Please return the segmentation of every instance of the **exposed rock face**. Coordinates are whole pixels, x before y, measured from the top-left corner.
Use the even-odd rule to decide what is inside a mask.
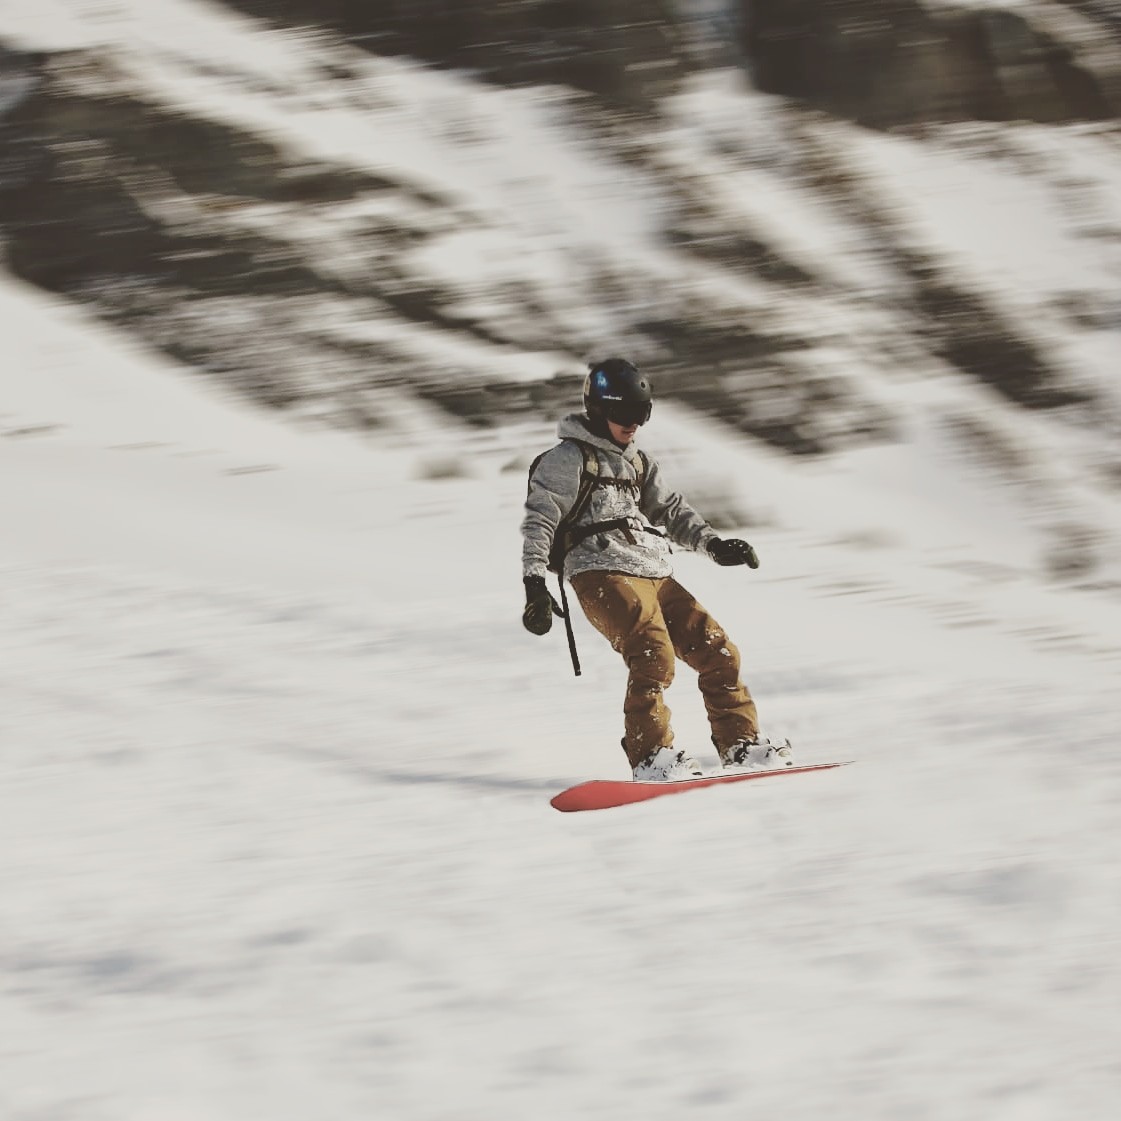
[[[960,119],[1057,121],[1102,119],[1121,113],[1121,14],[1106,0],[1044,0],[1010,9],[923,3],[918,0],[726,0],[726,18],[706,22],[742,39],[741,50],[760,89],[806,100],[818,108],[875,127]],[[686,67],[707,62],[726,66],[739,51],[696,52],[689,0],[404,0],[375,4],[362,0],[229,0],[232,6],[264,19],[330,26],[371,51],[412,55],[436,64],[470,68],[484,79],[501,83],[558,83],[585,90],[616,106],[649,109]]]
[[[1121,113],[1121,48],[1107,10],[1088,5],[1028,4],[1016,9],[933,7],[905,0],[745,0],[745,48],[757,86],[766,91],[796,97],[826,111],[874,127],[968,119],[1052,122],[1104,119]]]
[[[344,234],[360,262],[352,277],[324,245],[320,251],[257,226],[251,214],[262,205],[298,214],[329,214],[358,198],[379,198],[390,192],[409,200],[423,229],[426,215],[451,205],[412,186],[350,169],[288,158],[270,141],[213,120],[180,115],[137,96],[102,60],[80,54],[43,58],[6,51],[0,58],[0,90],[8,93],[0,118],[0,241],[8,268],[23,279],[96,308],[100,314],[189,365],[217,375],[258,400],[280,408],[315,395],[314,382],[322,371],[354,387],[374,383],[385,364],[376,346],[325,344],[317,330],[326,302],[366,302],[364,312],[373,316],[395,308],[435,325],[452,326],[428,292],[396,268],[394,256],[419,231],[363,219]],[[356,422],[373,424],[373,417],[356,407]]]
[[[178,359],[273,407],[297,407],[354,426],[377,426],[400,386],[474,424],[570,404],[573,369],[605,342],[658,370],[659,391],[794,453],[813,454],[889,433],[894,418],[845,378],[844,363],[890,353],[952,367],[1026,408],[1082,406],[1087,396],[1024,312],[1007,308],[978,280],[891,227],[890,209],[875,205],[875,185],[846,161],[856,129],[778,99],[750,98],[769,121],[710,118],[707,106],[675,124],[675,108],[644,114],[676,64],[675,24],[655,22],[651,5],[627,2],[391,3],[235,0],[241,9],[301,23],[328,17],[352,42],[317,38],[308,98],[379,113],[379,72],[401,69],[353,49],[408,52],[505,82],[562,81],[595,93],[594,98],[541,95],[563,115],[563,135],[636,190],[650,215],[641,252],[614,257],[580,241],[579,217],[558,216],[545,267],[512,253],[492,275],[432,267],[463,253],[460,237],[481,254],[511,235],[500,206],[463,192],[450,174],[414,178],[405,161],[349,167],[218,116],[173,109],[105,51],[40,56],[0,48],[0,251],[9,270],[78,302]],[[1101,115],[1112,105],[1110,28],[1082,5],[1031,4],[1027,14],[924,10],[911,0],[753,0],[746,33],[759,83],[875,127],[972,117],[1031,116],[1038,120]],[[742,208],[745,168],[773,187],[795,186],[844,215],[875,259],[875,281],[831,275],[825,257],[784,236],[779,206]],[[1090,329],[1116,313],[1074,291],[1069,302]],[[521,376],[526,356],[558,357],[556,382]],[[517,129],[490,142],[520,170],[524,132]],[[438,145],[462,121],[440,122],[447,97],[433,100]],[[1096,237],[1117,237],[1104,207]],[[457,98],[472,84],[443,74]],[[1013,129],[985,124],[983,143]],[[218,86],[226,99],[239,78],[230,74]],[[304,97],[278,87],[281,107]]]
[[[484,79],[505,84],[563,84],[593,93],[616,105],[646,107],[668,87],[679,67],[671,1],[649,0],[391,0],[382,4],[363,0],[230,0],[231,5],[260,18],[332,27],[368,49],[383,53],[407,54],[437,64],[471,69]]]

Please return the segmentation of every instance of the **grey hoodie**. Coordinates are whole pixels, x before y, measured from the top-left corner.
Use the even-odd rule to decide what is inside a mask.
[[[633,519],[636,528],[652,525],[661,529],[665,537],[641,531],[634,533],[634,544],[619,530],[593,535],[572,549],[564,562],[567,579],[583,571],[606,570],[635,576],[657,578],[671,576],[670,542],[692,551],[704,551],[708,543],[719,535],[678,493],[667,489],[655,460],[647,456],[648,468],[640,497],[628,488],[596,486],[579,525],[625,517]],[[595,448],[600,476],[634,480],[638,478],[637,449],[633,442],[624,449],[590,431],[584,415],[574,412],[560,421],[557,433],[563,442],[546,452],[531,476],[523,523],[523,575],[545,576],[550,548],[558,525],[575,502],[583,469],[582,449],[564,438],[575,438]]]

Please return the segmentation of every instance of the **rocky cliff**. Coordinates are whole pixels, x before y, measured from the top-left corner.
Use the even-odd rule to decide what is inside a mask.
[[[399,387],[477,424],[567,402],[583,358],[621,349],[658,371],[661,390],[788,450],[808,454],[893,431],[891,407],[855,391],[843,373],[849,363],[954,370],[1026,408],[1093,406],[1098,394],[1059,335],[1110,331],[1118,310],[1106,292],[1075,285],[1020,301],[922,236],[864,158],[866,129],[903,131],[911,158],[989,160],[1002,175],[1032,174],[1057,209],[1087,212],[1077,238],[1099,238],[1105,261],[1119,232],[1106,183],[1050,166],[1043,135],[995,123],[953,133],[953,121],[1044,121],[1060,142],[1116,153],[1118,24],[1109,5],[1041,3],[998,8],[823,0],[756,0],[722,25],[741,38],[746,78],[711,101],[699,94],[697,67],[740,55],[698,52],[682,7],[613,2],[363,4],[236,0],[235,8],[265,22],[236,24],[245,44],[281,45],[295,78],[235,60],[219,65],[169,45],[159,57],[135,42],[35,51],[14,43],[0,52],[0,230],[7,267],[27,280],[78,301],[190,365],[269,403],[368,427],[389,423]],[[417,72],[406,56],[443,68],[438,95],[391,92]],[[554,159],[594,171],[598,181],[560,182],[547,165]],[[327,146],[342,117],[360,122],[367,142]],[[419,173],[403,154],[420,139],[438,154]],[[488,186],[480,168],[505,159],[511,170]],[[592,237],[587,208],[617,215]],[[844,241],[814,244],[818,224]],[[299,135],[285,133],[286,114],[306,126]]]

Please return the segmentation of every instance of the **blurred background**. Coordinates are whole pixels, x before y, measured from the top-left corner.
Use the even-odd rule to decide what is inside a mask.
[[[893,411],[854,375],[871,370],[958,374],[1025,410],[1073,409],[1100,422],[1121,322],[1116,120],[1121,97],[1121,14],[1112,0],[942,3],[938,0],[524,0],[385,3],[228,0],[254,35],[213,37],[203,51],[174,5],[53,3],[33,17],[8,4],[0,32],[0,228],[7,268],[265,405],[356,428],[392,427],[411,398],[478,426],[566,405],[586,359],[623,352],[658,375],[658,391],[795,455],[892,437]]]
[[[1121,664],[1121,4],[1103,0],[0,0],[0,1121],[462,1121],[783,1117],[787,1121],[1108,1121],[1120,1099],[1117,689]],[[563,785],[628,774],[618,745],[624,665],[578,618],[584,677],[572,679],[560,627],[542,641],[523,632],[519,529],[527,466],[578,402],[586,361],[625,354],[654,378],[658,405],[641,441],[716,528],[751,539],[763,561],[752,574],[679,552],[676,569],[740,645],[766,730],[793,737],[800,762],[855,758],[860,765],[605,814],[556,815],[547,802]],[[701,755],[711,745],[685,672],[672,692],[678,736]]]

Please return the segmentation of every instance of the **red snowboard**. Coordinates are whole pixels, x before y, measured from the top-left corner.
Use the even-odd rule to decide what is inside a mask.
[[[762,770],[753,770],[666,782],[647,782],[628,780],[597,780],[584,782],[565,790],[551,799],[551,806],[562,812],[575,812],[610,808],[711,786],[826,770],[846,765],[853,761],[845,761]]]

